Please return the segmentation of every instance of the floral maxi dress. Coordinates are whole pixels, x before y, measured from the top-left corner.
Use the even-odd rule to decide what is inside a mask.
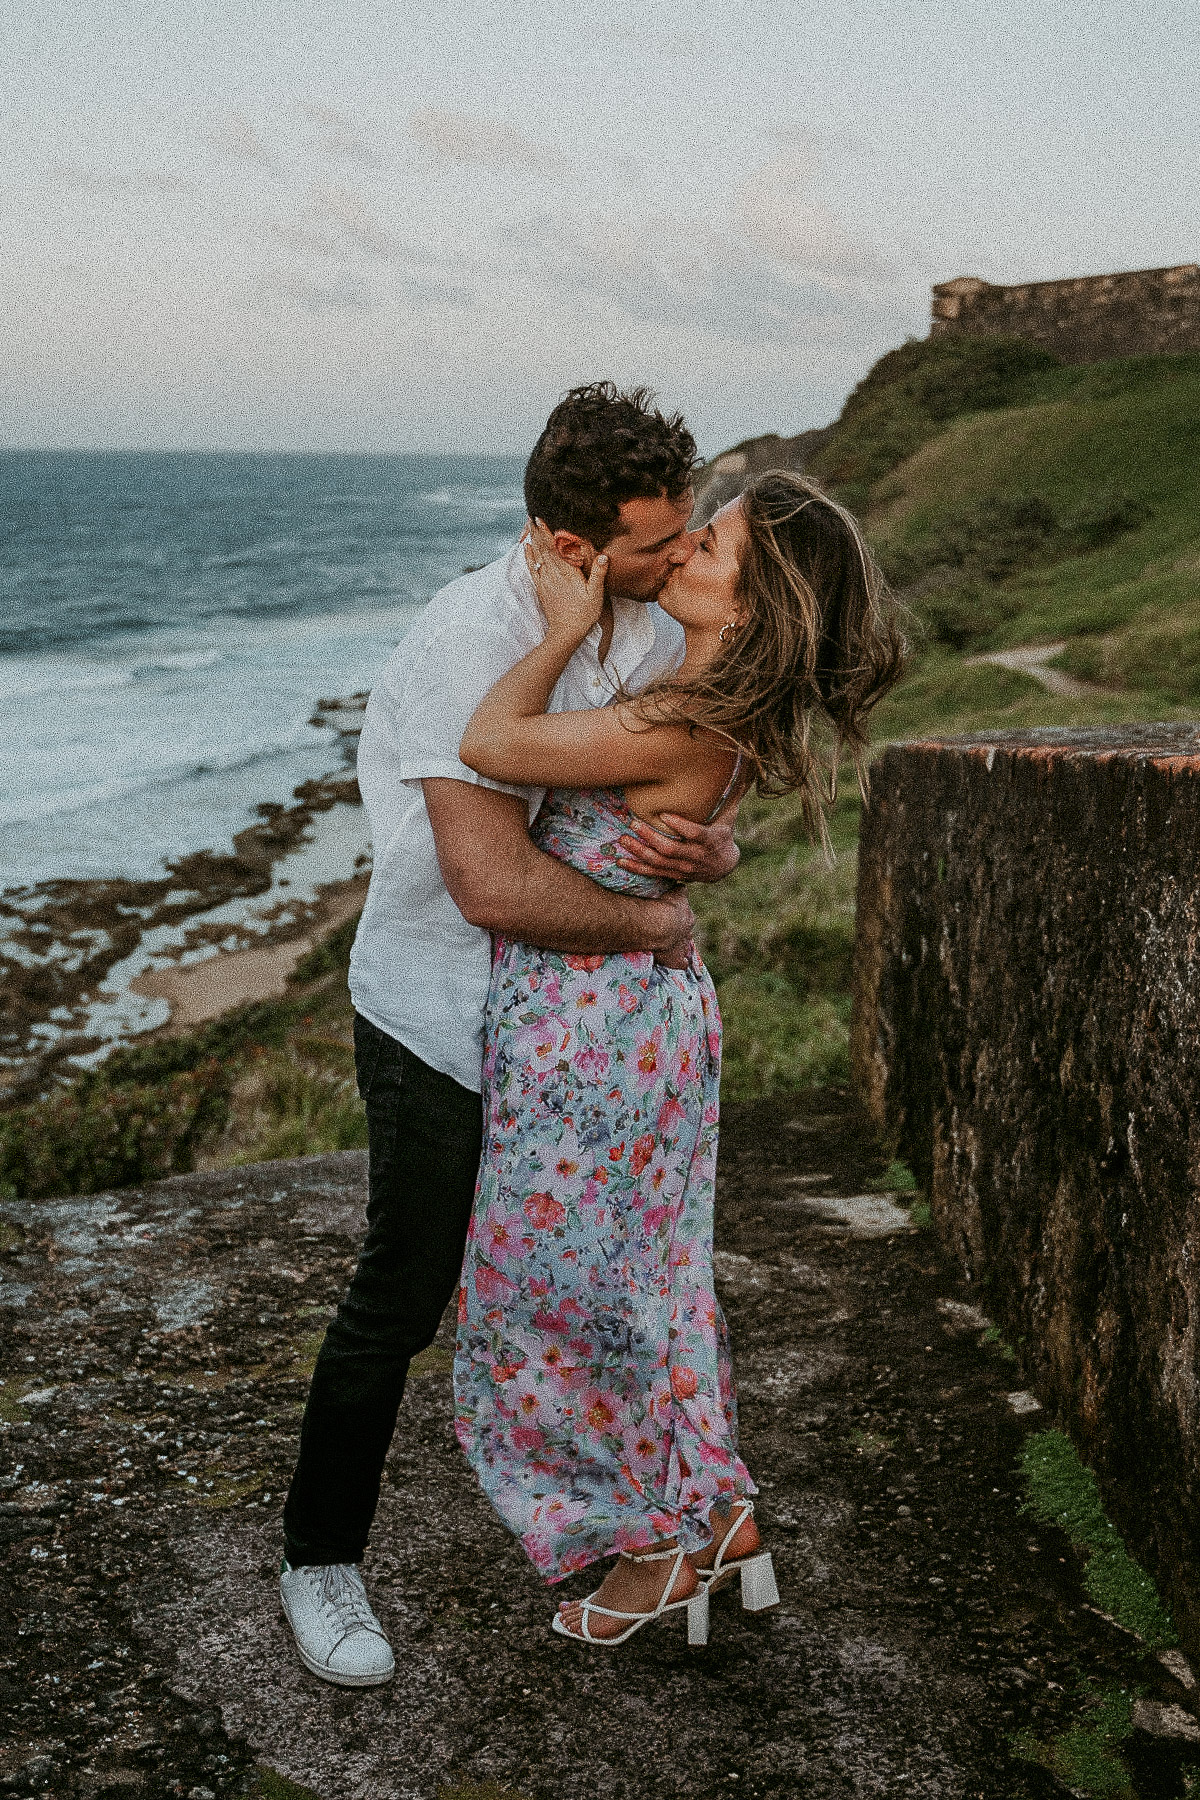
[[[662,968],[648,952],[579,957],[497,940],[485,1020],[484,1151],[464,1263],[454,1379],[457,1436],[489,1499],[545,1577],[556,1580],[599,1558],[676,1534],[686,1550],[709,1541],[708,1511],[756,1490],[737,1452],[736,1407],[726,1325],[712,1282],[712,1226],[719,1109],[720,1022],[712,980],[694,952],[686,970]],[[650,897],[663,886],[618,868],[618,837],[630,827],[629,807],[616,789],[550,792],[532,829],[538,846],[611,888]]]

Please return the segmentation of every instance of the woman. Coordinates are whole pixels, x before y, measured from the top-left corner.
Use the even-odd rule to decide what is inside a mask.
[[[655,1616],[686,1606],[690,1642],[706,1641],[708,1587],[741,1571],[744,1604],[756,1610],[779,1598],[752,1514],[753,1481],[737,1450],[736,1408],[726,1327],[712,1284],[712,1223],[721,1026],[711,979],[692,948],[685,968],[664,967],[648,955],[568,956],[497,940],[486,1020],[484,1153],[464,1268],[455,1374],[458,1437],[487,1494],[541,1572],[554,1581],[616,1551],[618,1560],[594,1595],[559,1609],[554,1629],[590,1643],[618,1643]],[[556,680],[601,613],[606,560],[598,556],[587,579],[555,555],[551,533],[535,524],[526,553],[549,628],[544,642],[495,685],[477,709],[460,746],[463,762],[488,778],[550,789],[532,829],[536,843],[611,887],[648,895],[660,888],[619,868],[619,839],[634,815],[658,825],[664,812],[707,821],[752,780],[763,794],[799,790],[809,827],[824,834],[824,785],[812,725],[829,727],[833,773],[844,749],[864,780],[865,714],[898,676],[903,649],[878,574],[852,517],[800,475],[764,475],[693,537],[693,556],[672,574],[657,601],[685,630],[685,657],[676,675],[640,696],[585,713],[545,713]]]

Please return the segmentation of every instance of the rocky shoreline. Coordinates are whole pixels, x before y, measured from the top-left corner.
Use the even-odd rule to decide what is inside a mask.
[[[295,963],[325,935],[361,907],[369,877],[370,845],[353,765],[367,694],[319,700],[313,722],[336,734],[342,767],[297,787],[290,804],[262,803],[257,821],[236,835],[230,853],[203,850],[171,861],[156,879],[58,879],[0,893],[0,1093],[9,1100],[30,1097],[56,1075],[91,1070],[122,1045],[191,1028],[239,1005],[282,994]]]

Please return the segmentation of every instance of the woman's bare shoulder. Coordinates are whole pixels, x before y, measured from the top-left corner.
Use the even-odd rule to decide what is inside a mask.
[[[652,722],[648,725],[642,720],[641,729],[652,731],[655,742],[654,773],[643,782],[627,783],[626,790],[632,810],[642,817],[670,812],[705,824],[726,791],[738,767],[739,747],[718,733],[675,721]]]

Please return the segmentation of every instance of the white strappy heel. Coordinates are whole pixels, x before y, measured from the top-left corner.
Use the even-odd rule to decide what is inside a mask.
[[[634,1562],[672,1561],[673,1565],[657,1605],[652,1611],[638,1613],[619,1611],[599,1603],[594,1594],[580,1602],[582,1609],[581,1629],[575,1632],[564,1624],[561,1611],[554,1616],[551,1627],[558,1633],[575,1641],[597,1646],[615,1646],[627,1640],[636,1630],[671,1611],[687,1608],[687,1640],[690,1647],[701,1647],[708,1643],[708,1588],[703,1582],[698,1590],[686,1599],[668,1600],[686,1556],[682,1547],[656,1552],[637,1553],[622,1550],[619,1556]],[[593,1636],[588,1625],[591,1613],[630,1621],[626,1628],[615,1635],[599,1637]]]
[[[724,1546],[731,1542],[746,1519],[753,1516],[753,1504],[748,1500],[740,1497],[734,1504],[738,1510],[725,1532],[711,1569],[697,1568],[696,1572],[706,1592],[711,1593],[725,1586],[740,1573],[742,1606],[745,1611],[758,1612],[778,1604],[780,1599],[770,1553],[759,1550],[743,1557],[724,1560]]]

